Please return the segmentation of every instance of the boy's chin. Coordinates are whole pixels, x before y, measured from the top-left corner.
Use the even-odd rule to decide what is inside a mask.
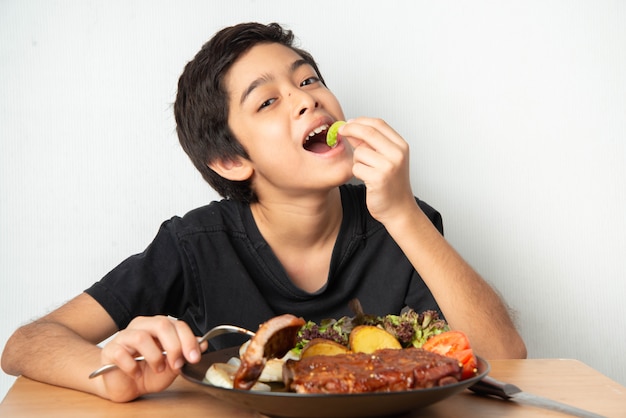
[[[338,178],[337,185],[339,186],[347,183],[354,184],[361,184],[360,180],[356,179],[352,173],[351,166],[350,169],[345,172],[343,176],[339,176]]]

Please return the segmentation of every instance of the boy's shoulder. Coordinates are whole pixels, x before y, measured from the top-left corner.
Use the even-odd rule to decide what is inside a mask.
[[[181,217],[175,216],[169,221],[179,234],[186,232],[229,230],[243,230],[243,223],[242,218],[246,205],[232,200],[224,199],[225,200],[214,201],[206,205],[191,210]]]

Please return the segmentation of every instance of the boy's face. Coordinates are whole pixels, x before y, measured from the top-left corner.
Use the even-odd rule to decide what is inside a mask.
[[[257,45],[241,56],[232,66],[224,79],[229,98],[229,111],[228,124],[234,134],[248,152],[250,159],[240,163],[250,165],[254,189],[260,199],[267,198],[277,193],[291,197],[301,193],[324,190],[344,183],[352,177],[352,150],[347,141],[340,141],[336,147],[330,148],[325,143],[325,131],[310,138],[311,133],[344,118],[341,107],[336,98],[319,79],[315,70],[294,51],[282,45],[274,43],[266,43]]]

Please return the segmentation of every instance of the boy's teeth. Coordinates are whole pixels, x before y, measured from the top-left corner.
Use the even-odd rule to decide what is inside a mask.
[[[326,125],[319,126],[321,127],[316,128],[308,134],[307,140],[317,134],[318,134],[326,129],[330,126]]]

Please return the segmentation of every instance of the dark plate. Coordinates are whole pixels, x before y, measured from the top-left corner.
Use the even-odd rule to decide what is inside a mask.
[[[462,391],[478,381],[488,374],[490,366],[484,359],[478,357],[478,372],[477,376],[446,386],[397,392],[350,394],[298,394],[284,391],[283,385],[279,385],[269,392],[246,391],[216,387],[204,381],[205,374],[211,364],[218,362],[224,363],[230,358],[238,355],[239,346],[228,349],[205,353],[199,363],[185,365],[182,370],[183,377],[190,381],[201,385],[210,395],[235,405],[250,409],[272,417],[309,418],[364,417],[373,417],[405,413],[440,401]]]

